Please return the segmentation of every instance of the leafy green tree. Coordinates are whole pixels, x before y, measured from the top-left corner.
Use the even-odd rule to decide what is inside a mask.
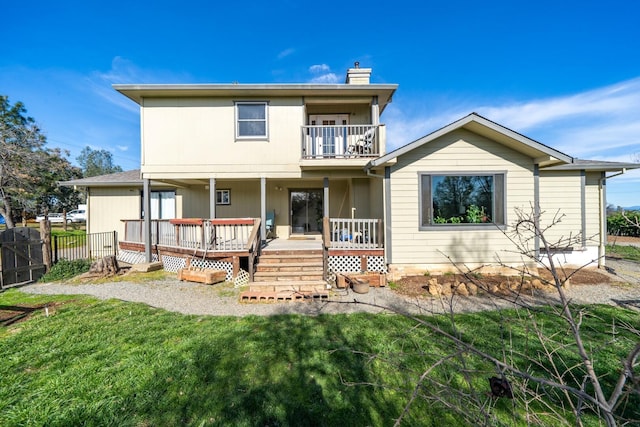
[[[59,148],[50,149],[46,147],[46,138],[32,118],[26,115],[26,109],[20,101],[11,106],[7,96],[0,95],[0,214],[5,218],[8,229],[14,227],[16,218],[25,212],[34,213],[43,207],[60,206],[71,203],[69,198],[74,190],[58,188],[57,181],[72,179],[81,176],[78,168],[72,166],[63,156],[63,152]]]
[[[90,177],[108,174],[118,172],[122,172],[122,168],[114,163],[112,155],[109,151],[103,149],[99,150],[93,150],[87,145],[76,159],[82,170],[84,177]]]

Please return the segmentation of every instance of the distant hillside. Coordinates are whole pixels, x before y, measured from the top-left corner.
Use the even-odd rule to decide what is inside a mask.
[[[636,205],[638,206],[624,207],[623,209],[626,211],[640,211],[640,205]]]

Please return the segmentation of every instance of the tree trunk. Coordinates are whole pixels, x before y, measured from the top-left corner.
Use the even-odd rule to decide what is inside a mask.
[[[118,273],[119,269],[118,263],[116,257],[112,255],[106,256],[101,259],[94,261],[91,265],[89,270],[89,274],[99,274],[107,276],[114,275]]]

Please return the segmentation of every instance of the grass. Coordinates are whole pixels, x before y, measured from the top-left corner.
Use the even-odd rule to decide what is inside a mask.
[[[606,252],[607,256],[625,259],[640,262],[640,248],[635,246],[619,245],[606,245]]]
[[[423,370],[443,355],[452,352],[452,345],[402,316],[361,314],[346,315],[245,317],[184,316],[144,305],[113,300],[99,301],[88,297],[30,296],[13,289],[0,294],[0,306],[58,304],[53,315],[47,317],[40,311],[26,321],[0,329],[0,425],[107,425],[130,426],[172,425],[268,426],[392,425],[407,403]],[[504,344],[513,343],[505,355],[524,370],[541,371],[545,365],[540,344],[532,337],[531,320],[522,311],[508,310],[456,316],[462,336],[500,359]],[[585,307],[582,327],[588,348],[597,348],[596,370],[610,390],[621,357],[638,339],[619,325],[640,325],[640,313],[606,306]],[[521,401],[493,400],[486,395],[488,376],[495,375],[495,367],[468,354],[466,367],[480,400],[491,409],[495,425],[527,425]],[[417,398],[403,425],[465,425],[475,413],[471,405],[462,413],[456,413],[437,401]],[[420,390],[420,395],[436,394],[444,399],[457,399],[456,395],[449,396],[432,381],[455,382],[466,392],[458,359],[452,358],[435,369]],[[554,340],[567,340],[566,326],[544,311],[534,316]],[[636,398],[626,402],[626,416],[640,419],[640,401]],[[448,317],[430,317],[431,321],[450,330]],[[587,417],[585,425],[597,425],[595,417]],[[575,357],[564,355],[568,364],[575,363]],[[617,335],[607,333],[615,323]],[[543,414],[541,424],[552,424]],[[568,424],[576,424],[565,412]]]

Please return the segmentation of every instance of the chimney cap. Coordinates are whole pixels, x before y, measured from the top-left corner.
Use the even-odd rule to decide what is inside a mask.
[[[357,60],[355,63],[354,61],[354,67],[356,68],[360,68],[360,64]]]

